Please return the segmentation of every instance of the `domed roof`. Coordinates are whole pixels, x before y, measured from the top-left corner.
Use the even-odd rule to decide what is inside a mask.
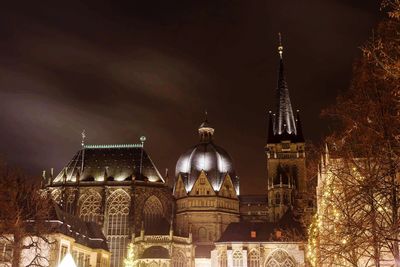
[[[212,140],[214,129],[210,127],[210,125],[207,121],[207,124],[202,123],[199,129],[200,142],[181,155],[176,164],[176,177],[181,176],[185,185],[187,193],[191,190],[195,182],[202,171],[204,171],[214,190],[219,191],[225,177],[228,173],[231,178],[236,190],[237,194],[239,194],[239,180],[235,173],[232,159],[228,153],[222,148],[216,145]]]

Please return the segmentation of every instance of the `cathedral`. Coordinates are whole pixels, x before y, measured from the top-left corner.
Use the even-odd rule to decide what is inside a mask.
[[[44,175],[46,190],[65,212],[78,216],[85,221],[97,223],[102,229],[111,253],[111,267],[135,266],[189,266],[253,267],[260,266],[286,267],[306,266],[306,226],[314,207],[307,198],[308,192],[305,145],[299,113],[293,111],[284,72],[283,48],[278,46],[279,65],[275,113],[269,112],[268,135],[266,139],[265,152],[267,172],[265,179],[265,195],[240,195],[240,178],[235,171],[233,160],[225,149],[217,145],[217,132],[206,116],[198,129],[199,141],[177,159],[173,189],[166,184],[167,175],[162,176],[144,147],[145,137],[139,144],[89,145],[82,142],[82,147],[56,176],[52,171]],[[130,264],[125,260],[130,257]]]

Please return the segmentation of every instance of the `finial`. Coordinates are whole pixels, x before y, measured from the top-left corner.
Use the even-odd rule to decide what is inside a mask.
[[[205,111],[205,120],[203,121],[208,122],[208,112],[206,108]]]
[[[278,52],[280,56],[281,60],[283,57],[283,52],[282,37],[280,31],[278,34],[279,41]]]
[[[83,148],[85,145],[85,141],[86,135],[85,130],[84,128],[81,134],[82,138],[81,144]]]
[[[143,145],[146,140],[146,137],[145,136],[141,136],[140,139],[140,140],[142,144]]]

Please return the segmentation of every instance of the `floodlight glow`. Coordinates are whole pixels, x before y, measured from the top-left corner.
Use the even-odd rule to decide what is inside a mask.
[[[77,267],[73,259],[73,258],[70,253],[67,253],[60,263],[59,266],[60,267]]]

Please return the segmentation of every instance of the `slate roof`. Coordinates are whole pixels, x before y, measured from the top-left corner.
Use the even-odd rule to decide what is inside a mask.
[[[103,249],[108,251],[107,241],[104,235],[101,230],[101,226],[93,222],[86,222],[78,217],[68,213],[62,210],[57,204],[53,204],[52,209],[50,213],[51,222],[51,226],[54,231],[65,235],[75,239],[75,242],[94,249]]]
[[[229,224],[227,228],[218,241],[219,242],[263,242],[286,241],[298,241],[304,239],[305,231],[301,225],[301,223],[294,219],[293,211],[289,210],[285,214],[280,220],[281,221],[275,223],[271,222],[249,222],[247,221],[237,222]],[[280,229],[283,233],[283,238],[278,240],[275,236],[275,231]],[[255,236],[252,236],[252,231],[255,231]],[[292,236],[294,232],[297,236]],[[285,232],[289,234],[285,235]]]
[[[151,159],[147,153],[143,148],[141,144],[132,144],[130,145],[87,145],[77,152],[72,159],[55,178],[53,182],[74,181],[76,176],[81,181],[87,182],[105,179],[109,181],[128,181],[133,179],[141,181],[165,182]]]

